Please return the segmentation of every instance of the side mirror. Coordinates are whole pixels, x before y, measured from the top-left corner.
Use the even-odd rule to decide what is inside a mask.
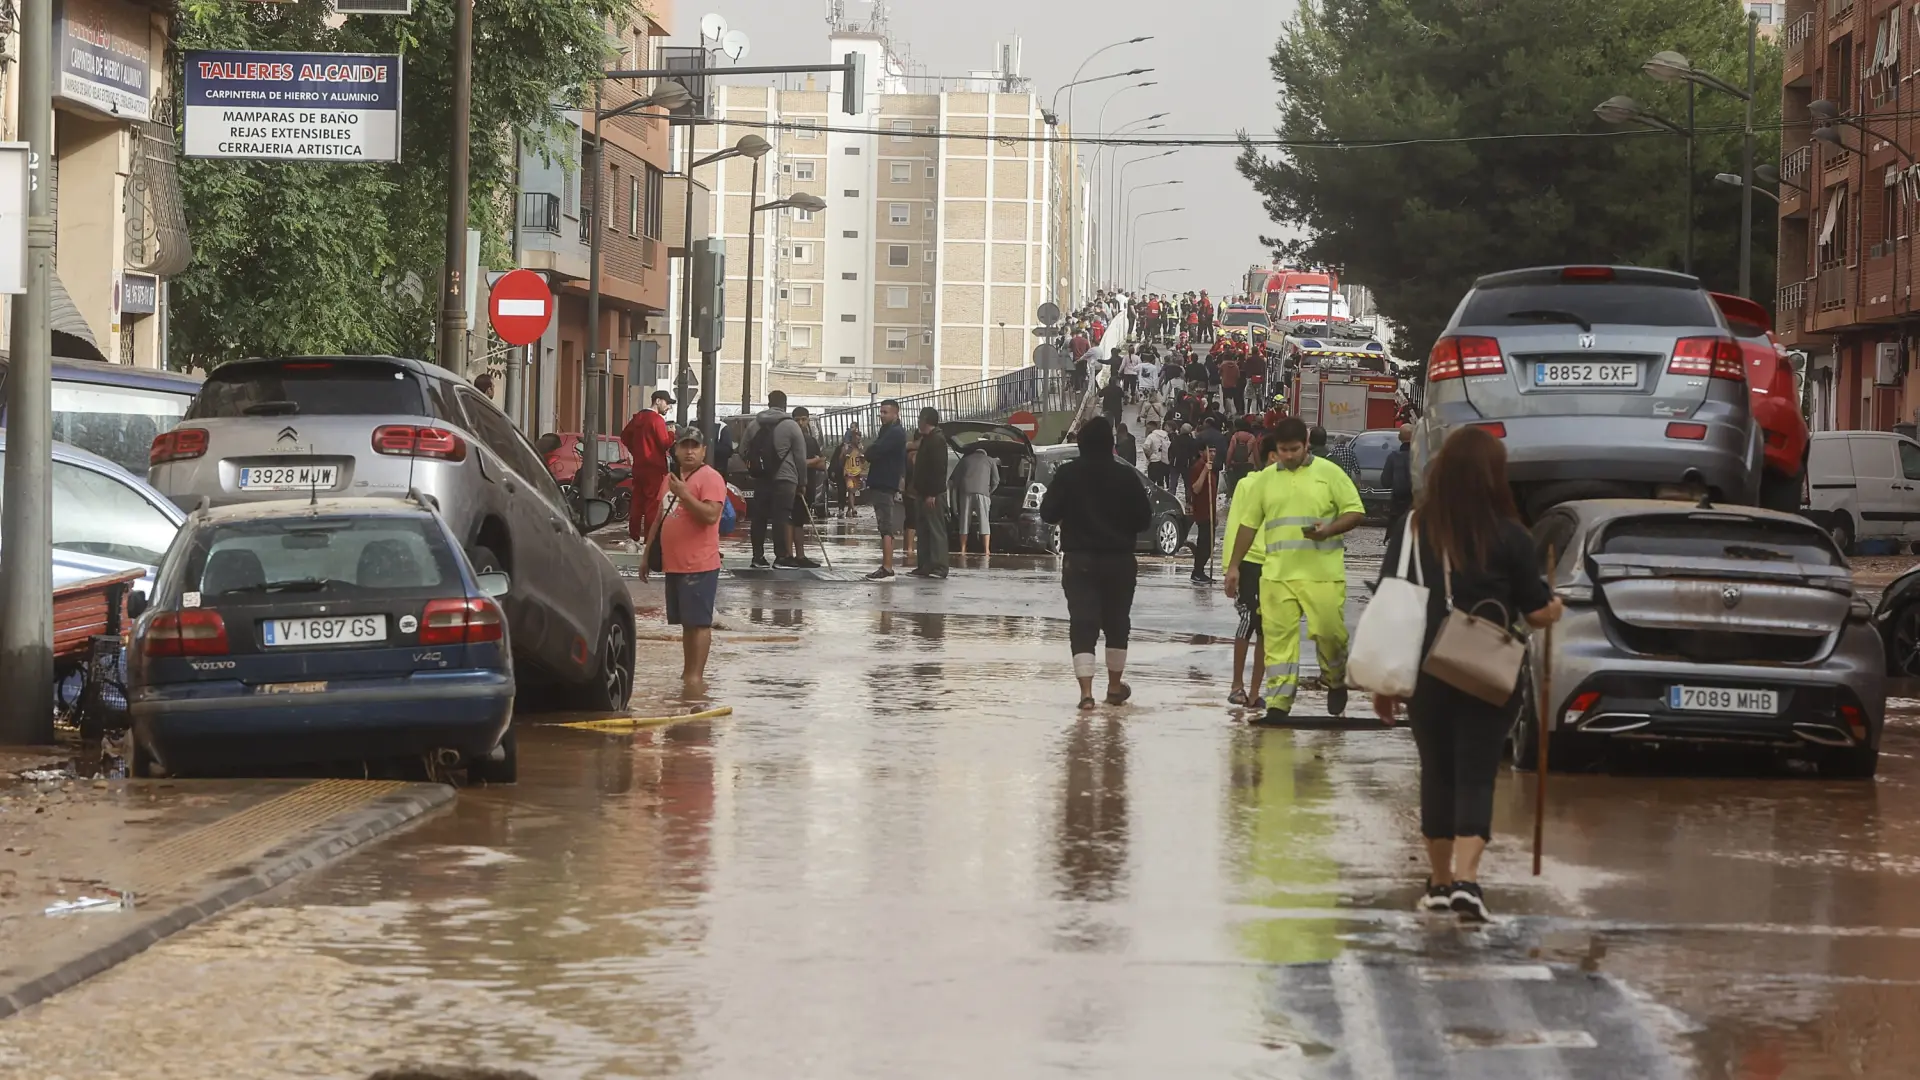
[[[137,620],[148,610],[150,603],[148,593],[135,591],[128,594],[126,601],[126,611],[129,619]]]
[[[583,533],[591,533],[604,527],[612,520],[613,510],[611,502],[597,498],[584,500],[579,511]]]
[[[486,596],[497,599],[505,596],[510,592],[511,580],[507,573],[496,571],[488,571],[477,575],[477,579],[480,590]]]

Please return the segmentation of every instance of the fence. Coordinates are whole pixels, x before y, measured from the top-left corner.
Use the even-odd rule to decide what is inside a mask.
[[[943,420],[1003,420],[1014,411],[1058,411],[1071,408],[1070,373],[1029,367],[990,379],[897,398],[903,420],[910,428],[916,424],[920,409],[930,406],[938,410]],[[877,403],[825,411],[813,425],[823,445],[832,446],[840,442],[850,425],[858,424],[863,437],[870,439],[879,426]]]

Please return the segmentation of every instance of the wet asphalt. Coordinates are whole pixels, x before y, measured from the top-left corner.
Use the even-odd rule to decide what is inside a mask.
[[[81,1077],[353,1077],[404,1061],[520,1068],[542,1079],[634,1077],[1912,1077],[1920,1067],[1920,727],[1908,702],[1891,718],[1879,781],[1826,781],[1786,761],[1648,754],[1617,762],[1619,775],[1551,778],[1543,875],[1530,876],[1532,780],[1503,771],[1485,881],[1499,918],[1478,929],[1410,911],[1420,886],[1414,746],[1405,732],[1283,732],[1252,730],[1225,704],[1233,614],[1226,597],[1186,584],[1187,566],[1149,560],[1140,574],[1129,706],[1076,713],[1056,571],[1048,559],[960,559],[947,583],[725,580],[721,604],[730,626],[755,638],[716,649],[712,690],[733,716],[620,735],[541,726],[527,715],[519,786],[464,791],[454,809],[261,901],[189,931],[0,1027],[0,1074]],[[643,693],[671,681],[671,657],[649,652]],[[835,561],[865,571],[871,547],[843,541]],[[1355,539],[1356,576],[1379,551],[1375,532]],[[634,585],[643,607],[658,606],[658,589]]]

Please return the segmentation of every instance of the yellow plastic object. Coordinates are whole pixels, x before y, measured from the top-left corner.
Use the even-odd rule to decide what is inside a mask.
[[[663,717],[621,717],[584,721],[567,722],[553,725],[572,729],[608,732],[623,732],[684,722],[722,717],[733,714],[733,707],[723,706],[695,713]]]

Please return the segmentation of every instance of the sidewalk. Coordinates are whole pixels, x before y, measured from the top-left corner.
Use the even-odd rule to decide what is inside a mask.
[[[21,778],[63,771],[65,753],[53,748],[0,748],[0,1017],[7,1016],[112,966],[171,934],[379,837],[452,800],[454,790],[446,785],[386,781],[308,780],[150,781]],[[50,915],[49,908],[85,897],[110,901],[97,908]]]

